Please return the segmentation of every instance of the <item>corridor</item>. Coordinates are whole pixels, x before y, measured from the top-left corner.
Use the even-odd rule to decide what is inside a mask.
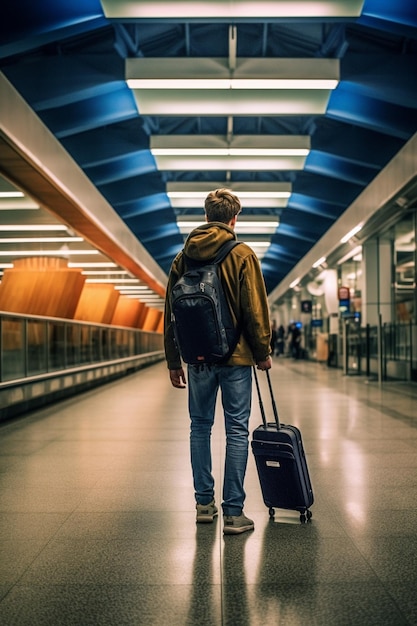
[[[275,358],[271,375],[282,422],[297,424],[302,430],[315,497],[312,522],[301,525],[297,512],[279,511],[271,521],[261,495],[253,455],[249,453],[245,511],[255,522],[255,532],[223,537],[221,517],[212,524],[196,525],[188,448],[187,392],[171,388],[165,364],[160,363],[88,392],[0,425],[0,625],[5,626],[396,626],[417,625],[417,385],[402,383],[377,383],[311,362]],[[220,406],[213,436],[213,463],[220,503],[224,440]],[[251,431],[262,421],[254,393]],[[266,410],[270,414],[265,376],[260,372]]]

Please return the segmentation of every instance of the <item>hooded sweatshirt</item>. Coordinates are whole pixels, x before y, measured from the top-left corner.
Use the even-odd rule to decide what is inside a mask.
[[[269,309],[264,281],[258,259],[250,247],[242,243],[231,250],[220,266],[221,278],[226,297],[236,325],[239,323],[242,330],[238,344],[225,366],[246,365],[251,366],[257,362],[266,360],[270,353],[270,332]],[[227,241],[237,239],[233,229],[224,223],[211,222],[201,225],[192,231],[185,242],[184,249],[187,256],[199,261],[209,262],[213,260],[220,247]],[[175,342],[171,318],[171,310],[170,295],[173,287],[185,271],[185,265],[182,250],[173,261],[168,282],[165,309],[165,322],[164,335],[165,351],[168,369],[178,369],[182,367],[180,355]]]

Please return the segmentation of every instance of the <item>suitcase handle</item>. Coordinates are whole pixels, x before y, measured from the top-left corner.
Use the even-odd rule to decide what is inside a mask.
[[[260,390],[258,378],[255,365],[253,367],[254,375],[261,413],[264,429],[268,429],[268,425],[264,408]],[[266,370],[266,374],[267,378],[268,386],[270,393],[275,422],[278,431],[280,429],[280,425],[278,413],[275,401],[274,396],[273,390],[270,378],[269,372],[270,371]]]

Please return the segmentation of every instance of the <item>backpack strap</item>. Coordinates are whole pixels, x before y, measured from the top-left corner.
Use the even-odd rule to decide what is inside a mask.
[[[218,264],[220,264],[229,253],[235,246],[240,244],[241,242],[234,240],[230,240],[226,242],[225,242],[218,251],[215,258],[214,257],[213,263]]]

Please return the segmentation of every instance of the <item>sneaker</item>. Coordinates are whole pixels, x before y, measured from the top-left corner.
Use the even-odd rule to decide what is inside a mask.
[[[218,514],[218,510],[213,499],[210,503],[205,505],[196,504],[197,515],[196,513],[196,523],[211,523]]]
[[[249,531],[254,529],[254,522],[248,518],[242,513],[240,516],[230,516],[224,515],[224,534],[239,534],[244,532]]]

